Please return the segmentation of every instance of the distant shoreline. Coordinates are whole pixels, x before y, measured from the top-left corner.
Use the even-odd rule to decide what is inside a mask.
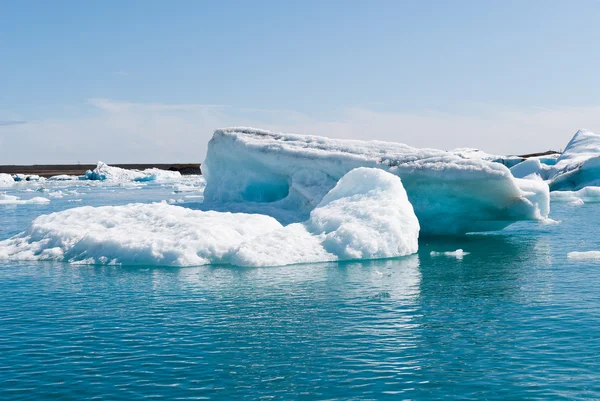
[[[0,173],[4,173],[13,175],[17,174],[36,175],[47,178],[58,175],[85,175],[86,170],[94,170],[97,166],[94,164],[61,164],[49,165],[0,165]],[[111,166],[118,167],[125,169],[133,169],[142,170],[152,168],[157,168],[162,170],[177,171],[184,175],[197,175],[201,174],[201,167],[200,163],[175,163],[171,164],[110,164]]]

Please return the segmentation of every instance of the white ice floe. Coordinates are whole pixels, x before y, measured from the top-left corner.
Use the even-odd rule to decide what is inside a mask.
[[[569,190],[574,191],[589,186],[600,186],[600,136],[585,130],[579,130],[571,140],[553,167],[548,178],[550,181],[549,185],[552,191],[559,190]]]
[[[68,181],[79,180],[79,176],[71,175],[57,175],[49,178],[48,177],[48,181]]]
[[[15,260],[51,260],[85,264],[138,264],[183,266],[220,263],[223,256],[242,242],[282,227],[277,221],[267,216],[196,211],[162,203],[150,204],[132,204],[123,206],[81,207],[41,216],[35,219],[26,231],[0,243],[0,258]]]
[[[458,249],[454,251],[450,251],[442,252],[432,251],[430,252],[430,256],[434,257],[439,256],[445,256],[454,257],[459,260],[463,259],[464,256],[469,255],[469,252],[466,252],[461,249]]]
[[[596,203],[600,202],[600,187],[589,186],[591,187],[585,187],[577,191],[555,191],[551,192],[551,200],[554,202],[567,202],[576,205],[582,205],[585,203]]]
[[[378,169],[359,168],[348,173],[324,198],[312,212],[308,221],[284,227],[272,217],[254,214],[240,214],[192,210],[164,203],[95,207],[81,207],[38,217],[25,232],[0,243],[0,258],[15,260],[52,260],[85,264],[113,264],[190,265],[229,263],[247,266],[263,266],[351,259],[387,258],[415,253],[418,248],[419,224],[398,177]]]
[[[36,197],[29,199],[23,200],[16,196],[8,195],[4,194],[0,194],[0,205],[14,205],[37,204],[43,204],[51,202],[49,199],[41,197]]]
[[[0,187],[9,187],[14,185],[15,183],[15,181],[11,175],[3,173],[0,173]]]
[[[470,148],[459,148],[449,151],[463,158],[470,159],[478,159],[503,164],[509,168],[520,163],[525,159],[521,157],[517,156],[512,156],[492,155],[478,149]]]
[[[567,255],[569,259],[580,260],[596,260],[600,261],[600,251],[588,251],[584,252],[571,252]]]
[[[178,171],[172,171],[162,170],[155,168],[147,169],[142,171],[138,170],[133,170],[110,166],[105,163],[100,161],[94,170],[88,170],[85,175],[87,179],[92,180],[113,181],[118,182],[129,181],[146,182],[150,181],[159,182],[164,182],[180,180],[182,176]]]
[[[414,254],[418,249],[419,223],[399,178],[382,170],[366,168],[357,168],[346,174],[310,214],[310,218],[305,223],[295,223],[245,243],[232,254],[232,264],[247,266],[264,266],[339,260],[387,258]]]
[[[384,170],[400,177],[420,223],[423,234],[451,234],[500,229],[518,220],[539,220],[547,217],[548,191],[543,185],[535,186],[515,180],[506,166],[476,158],[465,158],[450,152],[432,149],[417,149],[404,144],[375,141],[341,140],[314,136],[283,134],[248,128],[231,128],[216,131],[208,146],[208,153],[203,168],[206,180],[205,201],[207,205],[219,205],[219,210],[241,210],[271,214],[286,223],[303,221],[344,174],[357,167],[372,167]]]

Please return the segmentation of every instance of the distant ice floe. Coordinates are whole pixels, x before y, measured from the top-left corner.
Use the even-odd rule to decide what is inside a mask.
[[[133,170],[110,166],[105,163],[100,161],[94,170],[89,170],[86,172],[85,177],[90,180],[112,181],[121,182],[125,181],[148,182],[164,182],[181,180],[182,175],[177,171],[172,171],[162,170],[155,168],[147,169],[142,171],[138,170]]]
[[[600,187],[596,186],[592,186],[588,187],[585,187],[580,190],[576,191],[555,191],[551,192],[551,197],[552,201],[559,202],[566,202],[570,203],[574,205],[582,205],[586,203],[596,203],[600,202]]]
[[[81,176],[69,175],[58,175],[48,178],[48,181],[74,181],[82,179],[79,177]]]
[[[567,255],[569,259],[578,260],[595,260],[600,261],[600,251],[588,251],[584,252],[571,252]]]
[[[0,243],[0,259],[21,260],[52,260],[80,264],[140,264],[178,266],[229,263],[247,266],[261,266],[336,260],[386,258],[416,253],[418,246],[419,224],[398,177],[377,169],[358,168],[350,172],[330,191],[313,211],[308,221],[284,227],[272,217],[261,215],[192,210],[164,203],[95,207],[80,207],[37,217],[26,231]]]
[[[42,204],[49,203],[51,200],[43,197],[35,197],[30,199],[24,200],[16,196],[8,195],[4,194],[0,194],[0,205],[15,205],[38,204]]]
[[[344,174],[357,167],[378,168],[400,177],[420,223],[422,234],[455,234],[502,229],[513,222],[521,220],[544,220],[549,212],[549,193],[546,183],[533,184],[515,179],[506,166],[475,157],[469,158],[450,152],[432,149],[417,149],[404,144],[374,141],[342,140],[313,136],[277,133],[249,128],[218,129],[209,143],[207,157],[202,167],[207,183],[204,194],[207,207],[214,205],[222,210],[238,211],[242,210],[270,214],[285,223],[304,221]]]
[[[10,187],[14,185],[16,183],[15,182],[12,176],[8,174],[4,173],[0,173],[0,187]]]
[[[445,256],[454,257],[457,259],[462,260],[464,256],[471,254],[460,249],[458,249],[454,251],[439,252],[437,251],[432,251],[430,252],[430,256],[434,257],[439,256]]]

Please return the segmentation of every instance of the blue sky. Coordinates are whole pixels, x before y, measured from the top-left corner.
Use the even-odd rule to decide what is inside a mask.
[[[446,148],[473,146],[496,154],[562,147],[579,127],[600,131],[599,90],[600,1],[218,1],[0,1],[0,164],[11,163],[90,161],[183,161],[202,160],[211,131],[222,125],[256,125],[267,128],[340,137],[397,140],[413,145]],[[120,149],[97,144],[118,140]]]

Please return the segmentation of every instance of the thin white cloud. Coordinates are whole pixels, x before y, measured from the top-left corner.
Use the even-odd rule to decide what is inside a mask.
[[[600,107],[545,109],[519,111],[500,108],[477,115],[463,115],[437,112],[411,113],[380,112],[361,108],[346,109],[326,120],[291,111],[251,109],[239,109],[217,105],[120,102],[108,99],[90,99],[87,103],[99,112],[75,118],[60,118],[35,121],[19,125],[0,125],[0,164],[93,162],[100,160],[111,162],[196,162],[204,160],[207,144],[215,128],[227,126],[251,126],[279,131],[302,133],[352,139],[375,139],[402,142],[413,146],[449,149],[460,147],[475,147],[491,153],[504,154],[524,153],[563,148],[578,128],[600,129]]]

